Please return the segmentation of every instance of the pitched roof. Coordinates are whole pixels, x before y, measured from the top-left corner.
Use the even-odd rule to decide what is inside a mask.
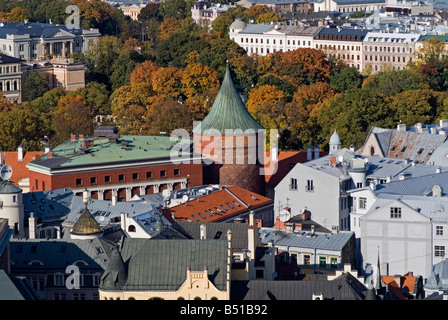
[[[246,281],[232,281],[231,288],[231,300],[311,300],[314,294],[318,295],[322,294],[324,300],[364,300],[367,292],[367,288],[349,273],[345,273],[332,281],[324,280],[280,280],[270,281],[266,280]]]
[[[165,209],[163,212],[167,219],[171,219],[174,214],[174,219],[178,221],[209,222],[216,222],[223,221],[247,212],[256,208],[272,204],[273,200],[257,194],[237,186],[225,187],[223,189],[173,207]]]
[[[203,271],[206,266],[209,271],[209,278],[212,282],[220,291],[226,289],[227,265],[227,240],[164,240],[146,239],[146,241],[139,239],[126,238],[123,242],[121,254],[127,268],[127,280],[122,289],[127,291],[132,290],[176,290],[183,284],[186,279],[187,267],[194,271]]]
[[[236,89],[231,76],[229,65],[227,63],[226,72],[222,84],[209,113],[200,124],[193,129],[193,133],[212,134],[225,134],[226,129],[247,131],[251,131],[256,134],[258,130],[265,130],[250,114]]]

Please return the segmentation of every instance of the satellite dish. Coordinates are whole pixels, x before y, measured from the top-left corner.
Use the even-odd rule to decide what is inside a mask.
[[[168,189],[164,189],[162,192],[162,194],[164,198],[170,197],[170,191]]]
[[[291,215],[289,211],[284,209],[283,211],[282,209],[279,215],[279,217],[280,221],[285,222],[289,221],[289,220],[291,216]]]
[[[7,181],[11,178],[12,174],[12,167],[8,165],[3,165],[0,170],[0,178],[5,181]]]
[[[184,202],[188,201],[189,198],[188,195],[185,195],[182,197],[183,201],[186,201]]]

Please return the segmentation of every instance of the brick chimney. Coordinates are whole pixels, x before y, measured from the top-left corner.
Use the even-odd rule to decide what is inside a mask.
[[[77,139],[77,138],[75,134],[71,134],[71,141],[76,141]]]

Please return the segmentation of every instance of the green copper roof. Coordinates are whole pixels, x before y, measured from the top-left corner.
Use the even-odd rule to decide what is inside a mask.
[[[42,156],[39,160],[34,160],[26,166],[43,170],[62,169],[77,166],[83,166],[131,161],[149,161],[164,158],[169,159],[171,155],[184,156],[189,155],[189,148],[175,148],[181,144],[185,144],[189,145],[191,141],[184,138],[184,141],[173,139],[169,136],[152,136],[122,135],[115,141],[107,138],[97,137],[78,139],[73,141],[69,140],[52,149],[53,153],[57,156],[51,158],[46,155]],[[85,140],[93,140],[93,145],[86,148],[82,147]]]
[[[241,129],[243,132],[247,130],[252,130],[256,132],[264,129],[251,115],[247,110],[245,105],[237,91],[232,80],[230,72],[229,65],[227,65],[227,70],[218,94],[209,113],[200,124],[194,128],[193,133],[220,134],[226,134],[225,129],[230,129],[234,130]]]

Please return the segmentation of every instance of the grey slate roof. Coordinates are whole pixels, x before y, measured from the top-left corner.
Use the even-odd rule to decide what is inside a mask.
[[[262,243],[266,244],[270,241],[274,241],[275,246],[283,246],[294,247],[311,248],[331,250],[340,251],[354,235],[354,232],[346,231],[341,231],[337,233],[314,233],[302,231],[298,232],[289,232],[272,228],[260,228]]]
[[[72,200],[74,196],[73,191],[69,188],[61,188],[63,189],[58,189],[46,191],[41,191],[25,193],[23,195],[24,209],[25,219],[29,218],[31,212],[33,212],[36,218],[49,219],[55,219],[63,217],[69,213]]]
[[[18,240],[14,239],[10,241],[10,250],[12,267],[12,271],[19,272],[30,268],[29,262],[36,260],[42,261],[43,265],[36,266],[40,271],[45,270],[48,272],[64,270],[70,265],[81,259],[89,264],[87,266],[80,266],[80,269],[86,272],[102,271],[106,267],[106,263],[109,259],[109,253],[111,249],[110,245],[100,239],[95,239],[91,241],[79,240],[40,239],[26,240]]]
[[[339,5],[350,5],[363,4],[386,3],[386,1],[384,0],[333,0]]]
[[[4,270],[0,269],[0,300],[25,300],[24,296],[22,294],[16,286],[10,277]]]
[[[82,29],[80,28],[69,29],[67,26],[63,25],[49,24],[29,22],[28,23],[20,22],[8,22],[2,21],[0,27],[0,38],[6,38],[7,35],[24,35],[29,34],[31,38],[48,37],[56,33],[61,30],[74,34],[82,34]]]
[[[144,239],[139,239],[125,238],[120,251],[124,261],[127,266],[127,280],[122,289],[127,291],[132,290],[176,290],[183,284],[186,279],[187,268],[190,267],[192,272],[197,271],[204,271],[204,267],[208,267],[209,278],[216,287],[220,290],[226,290],[227,258],[227,240],[159,240],[149,239],[142,241]]]
[[[232,281],[231,286],[231,300],[312,300],[313,294],[317,295],[322,294],[325,300],[364,300],[367,288],[349,273],[345,273],[336,279],[331,281],[325,280],[310,280],[298,281],[288,280],[284,281],[280,280],[272,281],[265,280],[247,281]]]
[[[368,30],[361,29],[347,28],[323,28],[317,33],[320,35],[331,35],[352,36],[360,36],[362,40],[365,37],[368,32]]]
[[[22,193],[22,189],[14,185],[12,181],[0,181],[0,194],[7,194]]]

